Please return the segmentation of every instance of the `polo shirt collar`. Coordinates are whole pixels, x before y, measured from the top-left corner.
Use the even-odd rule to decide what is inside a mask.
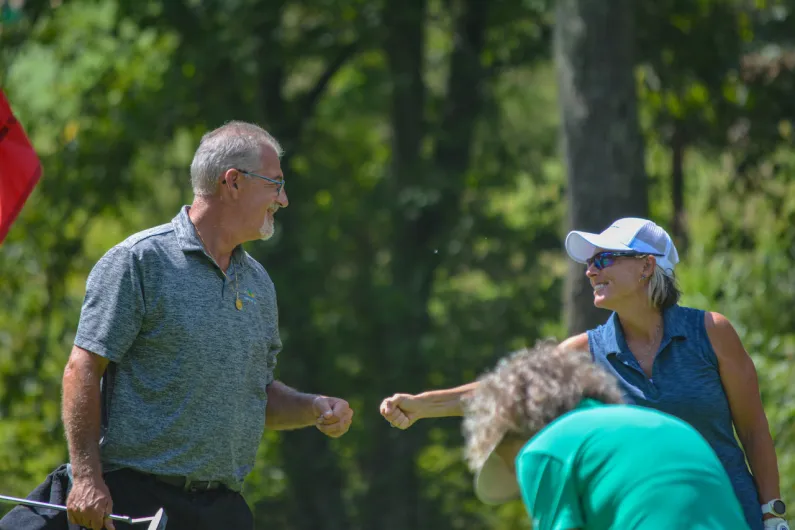
[[[189,206],[183,206],[177,215],[172,219],[172,223],[180,248],[185,252],[204,251],[204,248],[189,217],[188,212]]]
[[[591,398],[583,398],[577,405],[574,410],[579,410],[597,408],[606,406],[605,404],[595,399]]]
[[[686,339],[686,335],[681,316],[681,308],[678,304],[668,308],[663,311],[663,335],[660,348],[661,349],[674,339]],[[605,333],[604,337],[607,354],[614,354],[622,358],[622,352],[630,353],[627,345],[623,331],[616,313],[612,313],[605,326]]]
[[[185,204],[176,216],[172,219],[172,225],[175,231],[176,237],[181,250],[186,253],[191,252],[200,252],[207,254],[203,244],[188,214],[190,206]],[[242,245],[237,245],[232,252],[232,259],[238,264],[242,264],[242,260],[243,252]]]
[[[674,305],[663,311],[664,327],[664,336],[663,340],[666,342],[676,338],[679,339],[687,339],[686,330],[684,324],[684,318],[682,318],[682,308],[678,305]]]

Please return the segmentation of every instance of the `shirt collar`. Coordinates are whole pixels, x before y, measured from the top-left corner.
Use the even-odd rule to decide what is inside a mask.
[[[189,209],[189,205],[184,205],[176,216],[172,220],[172,225],[174,229],[179,246],[185,253],[192,252],[201,252],[207,255],[203,244],[188,214]],[[242,264],[243,250],[242,245],[237,245],[232,252],[232,259],[238,264]]]
[[[595,399],[591,398],[584,398],[576,405],[575,410],[589,409],[601,407],[605,406],[605,404]]]
[[[192,223],[188,214],[189,206],[186,205],[181,208],[179,212],[172,220],[172,225],[174,228],[178,243],[181,249],[185,252],[190,252],[197,251],[202,252],[204,248]]]
[[[682,319],[680,316],[681,309],[679,305],[673,305],[663,311],[663,336],[661,342],[661,349],[674,339],[686,339],[686,335]],[[629,350],[618,317],[616,313],[612,313],[605,326],[605,333],[604,337],[607,350],[607,354],[616,354],[620,356],[622,352],[628,352]]]
[[[605,331],[604,340],[607,351],[606,353],[618,354],[623,350],[622,345],[626,345],[621,327],[616,313],[612,313],[605,325]]]
[[[664,327],[664,341],[668,341],[675,338],[682,339],[686,339],[687,337],[683,319],[682,316],[682,308],[678,305],[673,305],[663,311]]]

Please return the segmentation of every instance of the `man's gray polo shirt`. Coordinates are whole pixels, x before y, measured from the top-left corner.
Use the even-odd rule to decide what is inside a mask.
[[[127,467],[148,473],[189,477],[193,480],[220,480],[237,491],[254,465],[256,452],[264,430],[268,386],[272,381],[280,345],[275,287],[262,265],[240,248],[235,249],[226,276],[206,253],[187,214],[187,206],[170,223],[135,234],[108,251],[90,272],[75,345],[111,360],[114,376],[109,395],[107,428],[100,448],[104,469]],[[235,309],[236,289],[244,308]]]

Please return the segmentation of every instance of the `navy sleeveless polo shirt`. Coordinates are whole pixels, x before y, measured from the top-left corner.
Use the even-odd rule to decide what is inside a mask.
[[[587,332],[590,351],[595,362],[617,377],[627,402],[656,409],[677,417],[691,424],[711,445],[726,470],[752,530],[763,530],[762,515],[756,488],[741,449],[734,435],[732,416],[719,374],[717,358],[707,335],[704,311],[675,305],[663,311],[663,336],[659,350],[653,364],[652,378],[648,378],[629,349],[617,316],[614,312],[606,323]]]

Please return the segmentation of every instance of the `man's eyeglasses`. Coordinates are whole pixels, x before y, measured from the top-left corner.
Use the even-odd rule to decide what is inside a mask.
[[[663,254],[649,253],[643,253],[628,251],[618,251],[612,252],[602,252],[586,260],[587,267],[589,267],[593,264],[597,270],[601,270],[614,264],[619,257],[643,257],[651,255],[659,257],[664,255]]]
[[[284,186],[285,182],[284,179],[280,180],[273,179],[268,177],[251,172],[237,168],[232,168],[237,171],[246,175],[262,179],[271,183],[275,184],[276,186],[277,195],[279,195]]]

